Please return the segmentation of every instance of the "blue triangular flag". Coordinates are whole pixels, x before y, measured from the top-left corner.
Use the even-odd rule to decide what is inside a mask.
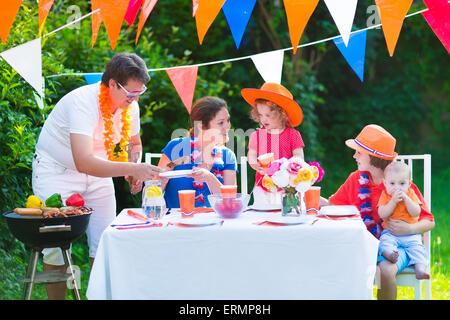
[[[222,7],[225,16],[231,31],[234,40],[237,48],[238,50],[247,25],[249,21],[251,14],[256,3],[256,0],[227,0]]]
[[[90,74],[84,74],[84,77],[87,83],[89,84],[93,84],[98,82],[101,81],[102,75],[102,73],[95,73]]]
[[[351,34],[349,40],[347,48],[343,41],[342,37],[333,40],[335,44],[350,66],[360,79],[363,83],[364,71],[365,56],[366,42],[366,31],[360,31],[362,32],[353,33]]]

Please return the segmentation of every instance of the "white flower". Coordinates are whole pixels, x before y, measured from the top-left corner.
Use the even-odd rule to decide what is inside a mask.
[[[273,181],[278,187],[283,188],[289,185],[289,180],[290,176],[288,172],[285,170],[281,170],[280,168],[280,170],[274,173],[271,178],[272,178]]]
[[[295,188],[296,191],[299,192],[303,193],[307,191],[311,186],[311,182],[300,182]]]

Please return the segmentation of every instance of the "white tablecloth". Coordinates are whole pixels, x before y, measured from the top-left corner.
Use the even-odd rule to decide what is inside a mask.
[[[320,219],[314,223],[286,226],[264,226],[251,223],[280,213],[250,212],[242,213],[238,219],[225,220],[222,226],[183,228],[174,225],[142,229],[120,230],[109,226],[102,235],[90,277],[87,293],[88,299],[222,299],[250,299],[372,299],[372,289],[375,272],[378,242],[366,229],[361,220],[330,220]],[[139,221],[128,216],[125,209],[116,218],[112,224],[134,223]],[[180,216],[176,211],[162,220],[167,222]],[[210,216],[216,213],[203,213]]]

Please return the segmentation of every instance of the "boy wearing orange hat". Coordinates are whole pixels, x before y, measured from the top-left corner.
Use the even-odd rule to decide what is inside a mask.
[[[257,171],[255,181],[258,186],[261,181],[263,176],[260,172],[262,168],[257,159],[258,157],[272,152],[274,157],[270,160],[276,160],[284,157],[288,159],[294,156],[304,158],[303,148],[305,146],[299,131],[293,129],[302,122],[303,116],[302,109],[293,98],[293,95],[282,85],[275,83],[264,83],[260,89],[250,88],[246,88],[241,90],[242,97],[252,106],[251,114],[251,118],[260,124],[260,128],[251,134],[248,147],[249,148],[248,155],[249,165]]]
[[[328,204],[337,205],[354,205],[358,207],[362,218],[367,228],[375,237],[379,238],[383,229],[382,220],[378,214],[377,205],[382,192],[386,189],[383,183],[384,175],[384,170],[397,156],[395,150],[396,139],[382,127],[374,124],[370,124],[363,128],[356,138],[347,140],[344,144],[355,150],[354,157],[359,170],[352,172],[343,185],[328,199]],[[404,269],[410,262],[403,248],[399,248],[399,255],[397,261],[393,263],[382,256],[378,257],[381,274],[381,288],[378,293],[378,299],[396,299],[396,274]],[[386,227],[392,234],[401,235],[426,232],[434,228],[434,217],[429,211],[419,190],[415,184],[411,183],[411,188],[421,202],[418,223],[411,224],[401,220],[391,219],[387,222]]]

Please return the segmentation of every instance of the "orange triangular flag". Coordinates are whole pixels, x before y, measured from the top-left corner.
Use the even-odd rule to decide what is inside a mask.
[[[101,19],[100,10],[92,15],[92,36],[91,47],[94,47],[98,34],[101,24]],[[99,6],[98,1],[100,0],[91,0],[91,12],[95,11],[95,10],[99,9]]]
[[[101,18],[104,23],[112,49],[114,50],[116,45],[127,9],[129,0],[97,0],[97,3],[101,10],[100,11]]]
[[[299,42],[305,27],[311,16],[318,4],[319,0],[284,0],[284,5],[286,13],[290,36],[294,54],[296,53]]]
[[[191,67],[174,68],[166,70],[166,71],[189,114],[191,113],[191,110],[196,83],[197,78],[198,66],[189,66]]]
[[[39,0],[39,35],[41,35],[46,19],[51,8],[54,2],[54,0]]]
[[[411,5],[413,0],[375,0],[379,13],[383,31],[387,45],[389,53],[391,57],[393,56],[397,41],[402,27],[403,21]]]
[[[137,44],[140,34],[145,23],[157,2],[159,0],[144,0],[141,10],[138,25],[137,36],[136,34],[135,44]]]
[[[0,37],[4,45],[7,40],[10,30],[18,11],[22,3],[22,0],[9,0],[7,1],[3,1],[0,5]]]
[[[196,23],[197,27],[197,31],[199,39],[199,43],[202,44],[204,38],[209,28],[220,11],[225,1],[226,0],[199,0],[198,8],[195,14]]]

